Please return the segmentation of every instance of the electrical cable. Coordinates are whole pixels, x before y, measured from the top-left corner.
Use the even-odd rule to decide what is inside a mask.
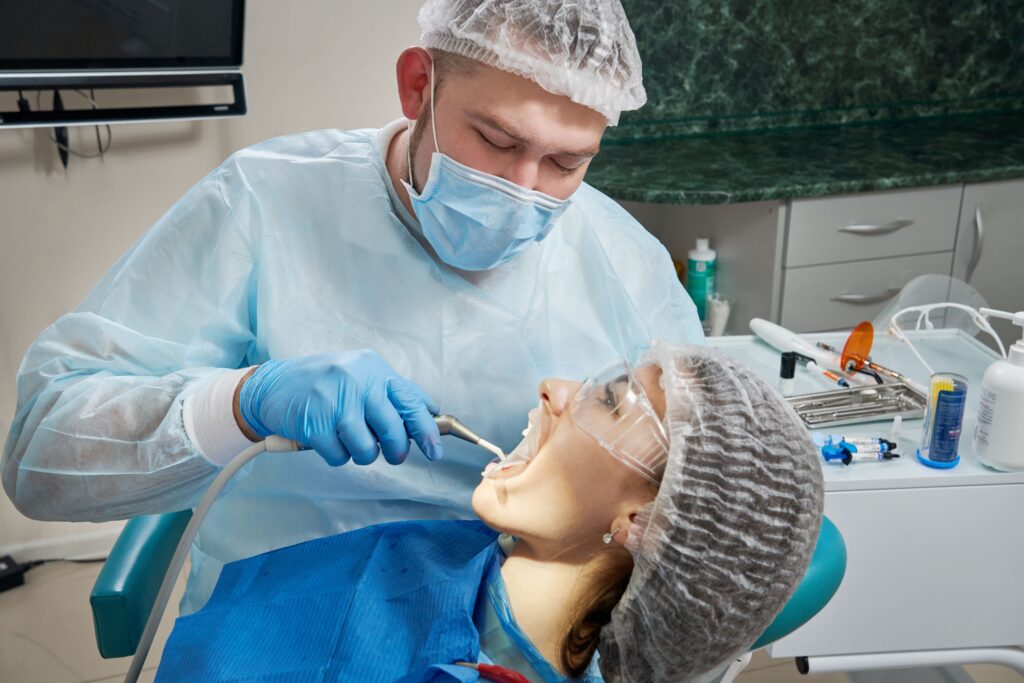
[[[26,572],[38,566],[49,563],[58,562],[64,562],[84,564],[102,562],[106,561],[108,557],[101,557],[97,558],[76,559],[62,558],[52,558],[36,560],[20,564],[21,569]]]
[[[94,130],[96,137],[97,148],[99,152],[101,160],[104,159],[105,150],[101,142],[99,126],[94,126]],[[95,96],[94,89],[90,88],[89,93],[89,100],[94,111],[98,109],[98,106],[95,100]],[[112,132],[108,123],[107,125],[108,139],[108,144],[107,149],[109,149],[109,145],[112,141]]]
[[[97,138],[97,145],[98,151],[94,154],[85,154],[71,149],[69,145],[65,145],[59,142],[51,132],[48,137],[57,147],[76,157],[85,159],[104,158],[105,153],[109,151],[112,144],[112,130],[110,124],[105,124],[107,135],[107,143],[105,146],[101,144],[100,134],[99,130],[100,126],[94,126]],[[79,89],[75,89],[76,93],[88,100],[94,110],[98,109],[98,105],[94,98]],[[42,111],[41,100],[42,91],[36,91],[36,107],[37,111]],[[18,94],[21,95],[20,89]]]

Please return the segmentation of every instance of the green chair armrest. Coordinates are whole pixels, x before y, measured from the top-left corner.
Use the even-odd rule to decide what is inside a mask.
[[[838,589],[845,573],[847,558],[845,542],[837,527],[827,517],[823,518],[818,540],[810,563],[801,582],[783,609],[756,642],[751,647],[752,651],[784,637],[798,628],[815,616],[829,601]]]
[[[118,537],[94,584],[90,597],[96,638],[99,651],[103,658],[125,657],[134,654],[160,586],[176,547],[192,514],[191,509],[178,512],[143,516],[129,520]]]

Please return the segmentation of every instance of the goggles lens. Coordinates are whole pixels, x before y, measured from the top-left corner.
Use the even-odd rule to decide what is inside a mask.
[[[570,410],[573,419],[582,430],[592,437],[609,453],[656,485],[660,483],[667,458],[669,441],[664,427],[631,366],[625,360],[619,360],[587,379],[573,398]]]

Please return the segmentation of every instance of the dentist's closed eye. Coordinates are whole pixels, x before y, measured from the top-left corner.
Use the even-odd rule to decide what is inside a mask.
[[[486,135],[478,130],[478,134],[483,141],[489,146],[497,151],[506,152],[510,152],[516,150],[516,145],[514,144],[507,146],[500,145],[492,140]]]

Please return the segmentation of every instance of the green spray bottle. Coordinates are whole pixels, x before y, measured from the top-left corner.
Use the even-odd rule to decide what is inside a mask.
[[[715,295],[716,264],[717,253],[709,247],[709,238],[697,238],[696,247],[688,252],[687,275],[685,288],[695,304],[701,321],[707,321],[707,313],[708,301]]]

